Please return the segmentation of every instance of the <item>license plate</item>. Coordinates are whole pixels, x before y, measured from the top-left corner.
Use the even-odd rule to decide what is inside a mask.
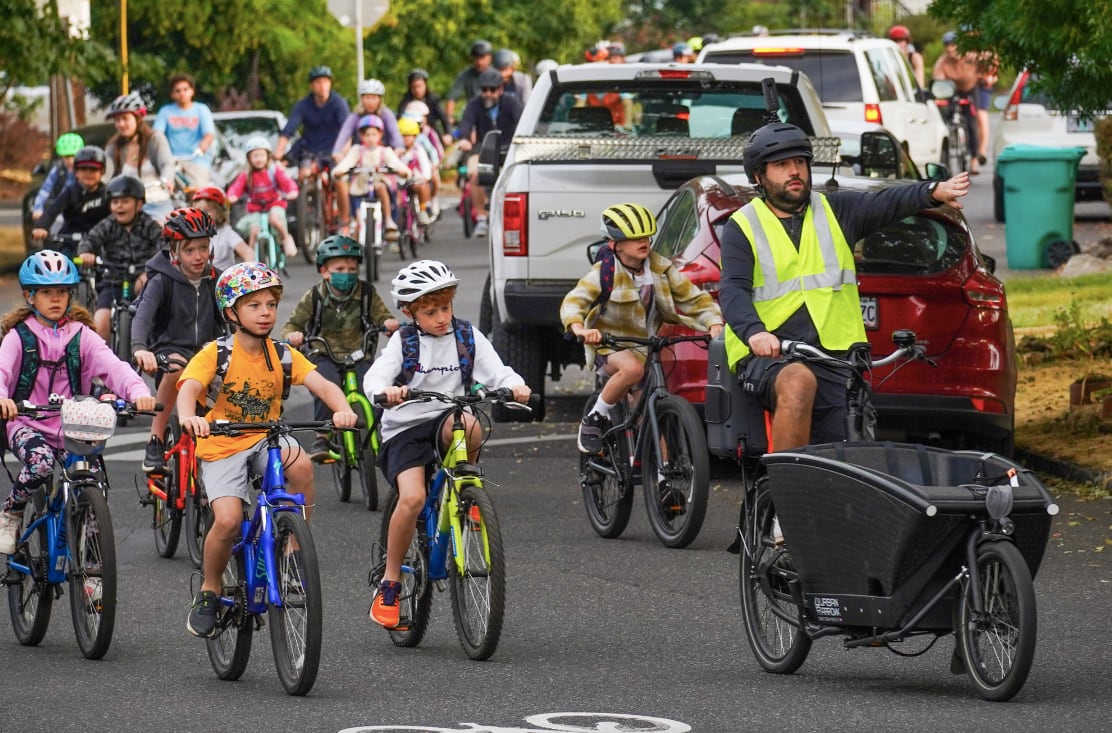
[[[876,330],[879,326],[878,304],[876,297],[860,297],[861,312],[866,330]]]
[[[1067,131],[1070,133],[1089,133],[1093,132],[1094,128],[1093,120],[1082,120],[1071,115],[1067,120]]]

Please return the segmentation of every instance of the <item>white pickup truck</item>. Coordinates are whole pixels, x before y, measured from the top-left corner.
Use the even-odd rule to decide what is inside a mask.
[[[779,118],[797,125],[814,138],[832,136],[819,99],[807,77],[788,68],[757,65],[591,64],[561,67],[538,78],[511,142],[499,140],[496,131],[484,139],[480,157],[482,179],[493,185],[490,203],[490,272],[479,322],[503,358],[543,397],[546,374],[558,380],[564,366],[584,363],[582,346],[564,338],[558,312],[563,297],[588,269],[587,246],[601,239],[601,212],[612,203],[636,202],[658,211],[675,188],[695,176],[743,172],[742,153],[749,134],[763,123],[766,106],[761,80],[771,77],[779,93]],[[533,419],[543,420],[544,406],[532,412]]]

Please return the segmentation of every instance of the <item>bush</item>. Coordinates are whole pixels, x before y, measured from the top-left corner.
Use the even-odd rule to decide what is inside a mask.
[[[22,197],[30,177],[30,171],[48,153],[50,142],[49,135],[23,120],[16,113],[8,111],[0,111],[0,199],[16,199]]]

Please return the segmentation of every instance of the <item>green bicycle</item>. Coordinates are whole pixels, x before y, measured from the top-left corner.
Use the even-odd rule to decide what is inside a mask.
[[[362,491],[364,508],[369,511],[377,511],[379,500],[375,459],[381,447],[375,411],[363,393],[356,374],[356,366],[365,361],[373,361],[380,329],[371,329],[364,334],[363,346],[342,359],[335,356],[327,340],[319,336],[308,337],[304,343],[308,356],[324,356],[333,362],[342,375],[342,386],[348,402],[367,428],[356,431],[340,431],[338,436],[334,435],[331,444],[338,449],[331,451],[325,462],[331,463],[338,494],[342,502],[350,501],[353,486],[358,484]]]

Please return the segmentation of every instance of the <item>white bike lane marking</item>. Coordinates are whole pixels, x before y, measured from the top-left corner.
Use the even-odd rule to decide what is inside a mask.
[[[374,731],[392,731],[396,733],[419,731],[434,733],[690,733],[691,725],[665,718],[626,714],[608,713],[565,712],[539,714],[526,717],[525,722],[534,727],[525,728],[481,725],[474,723],[460,723],[461,728],[450,728],[423,726],[392,726],[388,725],[360,726],[343,729],[337,733],[368,733]],[[557,719],[576,719],[562,722]]]

